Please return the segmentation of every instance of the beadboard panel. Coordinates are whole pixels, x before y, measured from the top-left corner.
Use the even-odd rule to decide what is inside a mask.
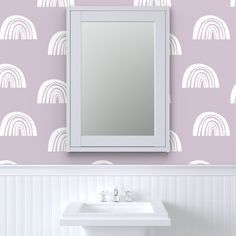
[[[112,191],[116,185],[119,189],[121,194],[126,190],[132,190],[135,194],[135,200],[150,200],[154,202],[158,199],[163,201],[172,221],[171,227],[165,227],[151,230],[150,236],[155,236],[159,235],[166,236],[235,236],[236,232],[236,169],[231,168],[231,175],[228,174],[227,168],[221,167],[219,173],[214,172],[214,175],[203,175],[202,168],[200,167],[192,169],[192,175],[187,175],[190,167],[183,168],[183,174],[147,175],[144,170],[148,171],[148,167],[143,167],[139,175],[123,175],[121,167],[119,176],[119,167],[102,167],[103,171],[103,175],[90,175],[91,170],[86,174],[80,175],[78,170],[82,167],[77,167],[79,174],[67,175],[53,175],[53,171],[48,175],[40,175],[39,172],[44,169],[40,166],[34,175],[27,173],[30,168],[25,169],[25,176],[23,172],[24,167],[13,167],[22,171],[19,175],[13,175],[9,170],[10,175],[5,174],[10,167],[1,167],[0,184],[0,236],[84,236],[79,227],[60,227],[60,218],[61,210],[67,201],[78,199],[82,201],[91,201],[99,199],[99,192],[102,190]],[[166,174],[170,172],[167,167],[155,167],[158,169],[166,170]],[[111,172],[111,168],[117,169],[112,176]],[[59,173],[61,167],[57,167],[57,173]],[[133,172],[134,167],[131,167],[130,173]],[[3,168],[6,172],[3,176]],[[215,167],[207,167],[211,169]]]

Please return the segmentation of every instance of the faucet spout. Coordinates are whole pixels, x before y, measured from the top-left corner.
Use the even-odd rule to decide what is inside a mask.
[[[114,196],[113,194],[113,201],[115,202],[119,202],[119,192],[117,188],[115,188],[113,192]]]

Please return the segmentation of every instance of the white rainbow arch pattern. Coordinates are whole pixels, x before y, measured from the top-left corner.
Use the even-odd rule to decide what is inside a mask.
[[[61,7],[68,7],[73,6],[75,5],[74,0],[37,0],[37,7],[58,7],[56,6]]]
[[[25,114],[20,112],[10,112],[12,113],[8,113],[3,119],[0,126],[0,136],[37,136],[37,130],[33,120],[32,119],[32,118]]]
[[[40,104],[65,104],[66,102],[66,84],[64,81],[58,80],[47,80],[41,85],[39,91],[38,90],[37,103]]]
[[[214,112],[207,112],[200,114],[195,121],[193,128],[193,136],[230,136],[230,129],[228,124],[225,118],[219,114],[218,114]]]
[[[133,5],[136,6],[166,6],[171,7],[171,0],[134,0],[134,1]]]
[[[26,88],[26,82],[25,77],[22,71],[17,67],[13,65],[9,64],[0,64],[0,88]]]
[[[48,152],[66,152],[66,136],[67,138],[66,132],[66,128],[64,127],[60,128],[59,128],[54,131],[53,132],[50,137],[48,143]]]
[[[170,54],[173,55],[182,55],[182,49],[180,43],[178,39],[175,35],[171,34],[170,35]]]
[[[235,104],[236,102],[236,84],[235,84],[231,92],[230,101],[231,104]]]
[[[207,16],[202,16],[196,23],[194,27],[193,34],[193,39],[196,40],[229,40],[230,38],[230,33],[229,29],[227,25],[223,20],[218,17],[211,15],[205,15]]]
[[[230,7],[235,7],[236,5],[236,0],[230,0]]]
[[[4,20],[0,29],[0,39],[3,40],[35,40],[37,39],[37,35],[36,30],[33,24],[30,20],[23,16],[15,15],[11,16],[10,16]]]
[[[193,64],[186,69],[182,80],[182,88],[219,88],[219,80],[217,75],[215,71],[210,67],[206,65],[202,64]]]
[[[170,133],[170,142],[171,152],[182,152],[182,145],[180,140],[178,136],[175,132],[171,130]]]
[[[202,160],[195,160],[188,163],[190,165],[210,165],[210,163],[206,161]]]
[[[60,31],[56,33],[51,37],[48,47],[48,55],[66,55],[66,32],[64,31]]]

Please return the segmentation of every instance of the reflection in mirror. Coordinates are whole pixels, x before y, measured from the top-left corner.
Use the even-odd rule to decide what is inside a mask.
[[[82,135],[87,136],[124,135],[131,136],[154,135],[154,73],[155,58],[154,55],[155,50],[154,45],[155,40],[154,33],[154,22],[82,22],[82,35],[81,58],[82,64],[81,73],[82,87],[81,91],[82,95],[82,119],[81,121]]]

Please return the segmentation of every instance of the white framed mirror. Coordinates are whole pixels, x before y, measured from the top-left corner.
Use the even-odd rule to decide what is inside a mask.
[[[67,147],[68,152],[169,152],[169,16],[169,8],[161,7],[148,8],[122,7],[74,7],[67,10],[67,33],[68,37],[67,52],[67,74],[68,92],[67,115],[67,130],[68,134]]]

